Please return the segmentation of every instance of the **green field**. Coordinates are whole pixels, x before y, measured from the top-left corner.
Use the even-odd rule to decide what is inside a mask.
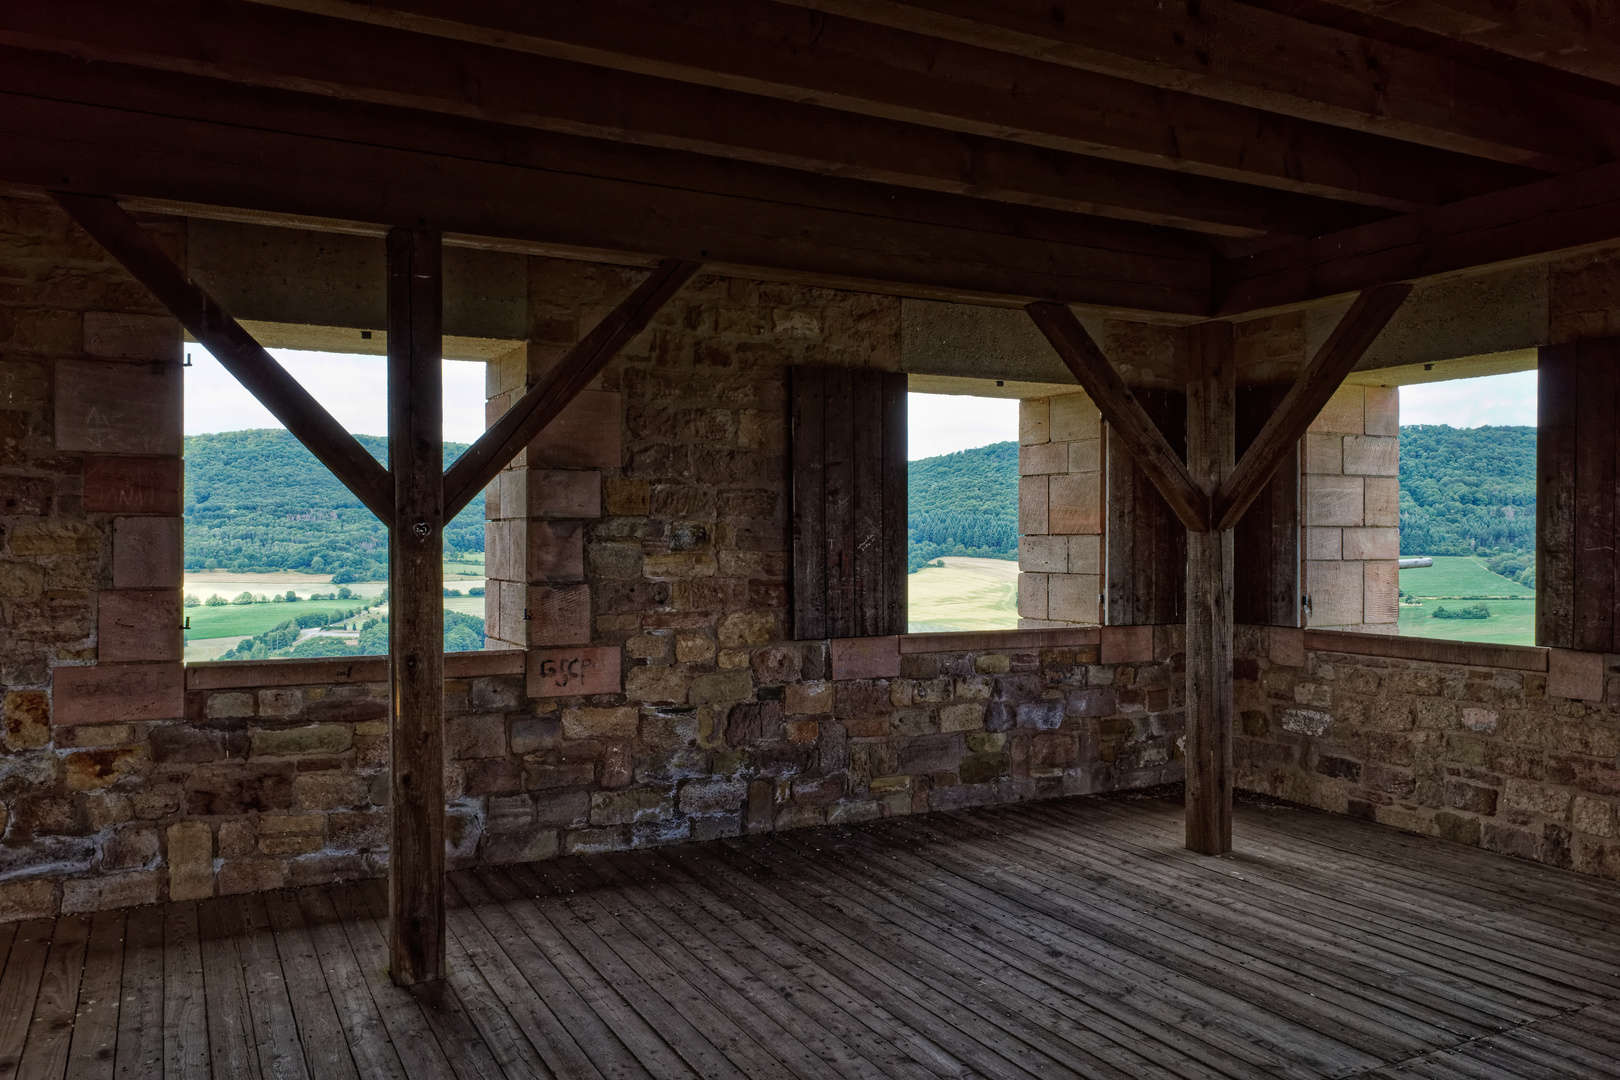
[[[233,636],[252,636],[269,630],[285,620],[313,612],[341,612],[365,606],[365,600],[355,599],[343,601],[303,601],[287,603],[268,603],[247,605],[203,606],[184,609],[183,616],[190,619],[188,637],[197,639]]]
[[[910,632],[929,632],[1015,629],[1018,624],[1016,605],[1018,564],[1014,561],[947,556],[944,567],[925,567],[908,576],[908,628]]]
[[[1404,636],[1523,645],[1534,645],[1534,590],[1489,571],[1480,559],[1458,556],[1437,556],[1432,567],[1400,571],[1400,588],[1404,593],[1421,601],[1421,606],[1402,605],[1399,616],[1399,633]],[[1487,620],[1433,618],[1433,611],[1442,606],[1452,609],[1471,606],[1483,602],[1491,614]]]

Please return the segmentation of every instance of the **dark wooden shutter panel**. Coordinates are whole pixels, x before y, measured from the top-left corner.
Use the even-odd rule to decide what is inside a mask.
[[[1106,622],[1110,625],[1168,624],[1185,621],[1186,529],[1109,427],[1105,457],[1107,491],[1105,523],[1106,596]],[[1182,392],[1135,390],[1131,391],[1158,426],[1173,449],[1186,459],[1186,397]]]
[[[1620,451],[1620,339],[1610,338],[1543,347],[1539,353],[1537,460],[1537,643],[1546,646],[1605,652],[1617,651],[1620,562],[1617,558],[1617,457]]]
[[[793,629],[797,639],[886,635],[905,632],[907,541],[906,474],[906,375],[865,369],[799,366],[790,370],[793,546]]]
[[[1297,444],[1234,529],[1234,621],[1241,624],[1295,627],[1299,626],[1300,579],[1300,478],[1299,450]],[[1236,398],[1235,452],[1240,459],[1288,391],[1287,383],[1238,387]]]

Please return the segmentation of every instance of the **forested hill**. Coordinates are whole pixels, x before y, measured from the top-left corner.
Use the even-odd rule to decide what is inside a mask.
[[[1011,559],[1017,559],[1018,443],[1009,441],[935,457],[911,461],[908,467],[909,564],[912,571],[929,561],[946,554]]]
[[[1493,426],[1457,429],[1446,425],[1414,425],[1400,428],[1400,486],[1401,554],[1406,555],[1481,555],[1496,572],[1518,579],[1534,570],[1536,485],[1536,429],[1531,426]]]
[[[192,436],[185,440],[185,544],[187,569],[223,568],[247,573],[286,569],[335,574],[338,582],[386,578],[386,531],[383,525],[287,431],[277,429],[257,429]],[[445,552],[484,550],[484,497],[482,493],[445,529]],[[375,458],[386,464],[387,439],[362,435],[356,437]],[[445,443],[445,462],[451,462],[465,450],[467,444]]]

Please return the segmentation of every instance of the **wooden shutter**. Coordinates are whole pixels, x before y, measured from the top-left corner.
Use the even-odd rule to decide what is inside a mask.
[[[791,368],[793,569],[792,605],[794,636],[799,639],[888,635],[906,632],[907,508],[906,375],[867,369],[802,366]]]
[[[1536,615],[1538,645],[1611,653],[1620,649],[1616,608],[1620,595],[1620,561],[1616,560],[1617,506],[1617,454],[1620,450],[1620,339],[1611,338],[1544,347],[1540,350],[1538,382]]]
[[[1299,451],[1297,443],[1238,523],[1234,532],[1234,621],[1243,624],[1299,627],[1300,573],[1300,470]],[[1236,453],[1240,460],[1289,389],[1287,383],[1238,387],[1236,398]]]
[[[1185,527],[1108,426],[1105,456],[1106,484],[1105,554],[1106,568],[1106,622],[1110,625],[1136,625],[1184,622],[1187,549]],[[1186,396],[1179,391],[1132,391],[1174,450],[1186,460]]]

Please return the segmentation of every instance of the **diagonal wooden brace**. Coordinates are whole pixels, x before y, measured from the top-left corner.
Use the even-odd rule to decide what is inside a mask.
[[[392,522],[394,512],[393,481],[388,471],[225,310],[159,249],[150,235],[111,198],[59,192],[52,196],[63,209],[162,303],[214,357],[365,505],[383,522]]]

